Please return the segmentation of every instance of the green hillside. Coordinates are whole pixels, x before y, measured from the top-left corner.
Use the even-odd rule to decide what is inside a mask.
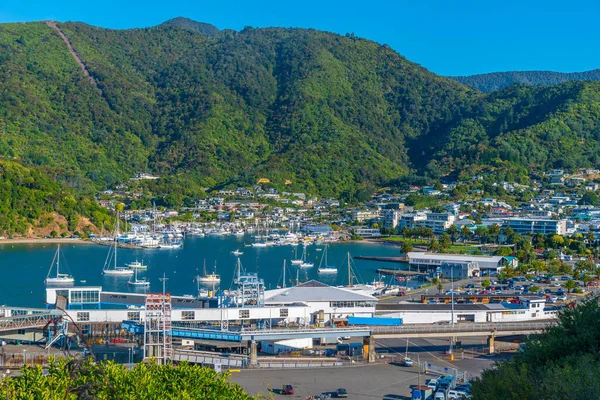
[[[58,24],[93,79],[88,79],[56,29],[43,23],[0,24],[0,155],[31,167],[38,166],[61,182],[84,192],[107,187],[145,170],[166,177],[171,189],[190,194],[200,189],[252,184],[263,176],[282,188],[286,179],[293,182],[287,189],[326,196],[340,196],[348,200],[381,186],[419,177],[434,179],[460,171],[467,173],[486,167],[514,178],[533,168],[598,166],[599,82],[569,83],[547,87],[514,86],[485,95],[413,64],[387,46],[362,39],[312,30],[271,28],[220,31],[209,25],[179,18],[154,28],[116,31],[75,23]]]
[[[587,80],[600,81],[600,69],[589,70],[591,71],[568,73],[564,73],[549,71],[517,71],[499,72],[466,76],[453,76],[451,78],[461,83],[483,92],[489,92],[501,89],[514,84],[521,84],[531,86],[553,85],[566,82],[578,80]]]

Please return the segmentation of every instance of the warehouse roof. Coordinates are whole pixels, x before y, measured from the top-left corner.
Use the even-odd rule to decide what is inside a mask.
[[[329,286],[315,280],[306,282],[294,287],[271,290],[265,292],[265,304],[276,304],[298,302],[321,301],[378,301],[375,297],[343,288]]]

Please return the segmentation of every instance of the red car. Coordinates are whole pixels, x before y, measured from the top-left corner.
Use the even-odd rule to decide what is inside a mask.
[[[283,385],[282,390],[282,394],[287,395],[293,395],[294,393],[294,389],[292,385],[286,384],[287,385]]]

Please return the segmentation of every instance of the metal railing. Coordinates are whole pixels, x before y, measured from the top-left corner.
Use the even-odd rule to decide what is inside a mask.
[[[456,323],[453,328],[450,324],[438,325],[440,324],[422,325],[407,325],[396,327],[370,327],[371,334],[416,333],[443,333],[466,332],[489,332],[516,331],[540,331],[556,323],[555,319],[545,321],[537,321],[517,323]]]

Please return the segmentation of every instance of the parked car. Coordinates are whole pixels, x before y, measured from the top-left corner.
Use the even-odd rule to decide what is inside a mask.
[[[567,295],[563,295],[565,294],[561,295],[557,297],[559,301],[567,301],[568,298]]]
[[[469,290],[465,292],[465,295],[473,295],[473,291]]]
[[[464,287],[471,289],[469,288],[473,288],[476,286],[473,284],[468,284]]]
[[[292,385],[286,384],[282,386],[282,394],[287,395],[293,395],[294,393],[294,389]]]
[[[414,363],[410,358],[407,357],[403,360],[402,364],[407,367],[411,367],[415,364]]]
[[[336,397],[339,398],[346,398],[348,397],[348,393],[346,389],[344,388],[338,388],[336,391]]]
[[[433,389],[435,391],[437,387],[438,383],[438,382],[437,378],[433,378],[426,381],[426,386]]]
[[[437,391],[434,396],[434,400],[447,400],[444,391]]]

